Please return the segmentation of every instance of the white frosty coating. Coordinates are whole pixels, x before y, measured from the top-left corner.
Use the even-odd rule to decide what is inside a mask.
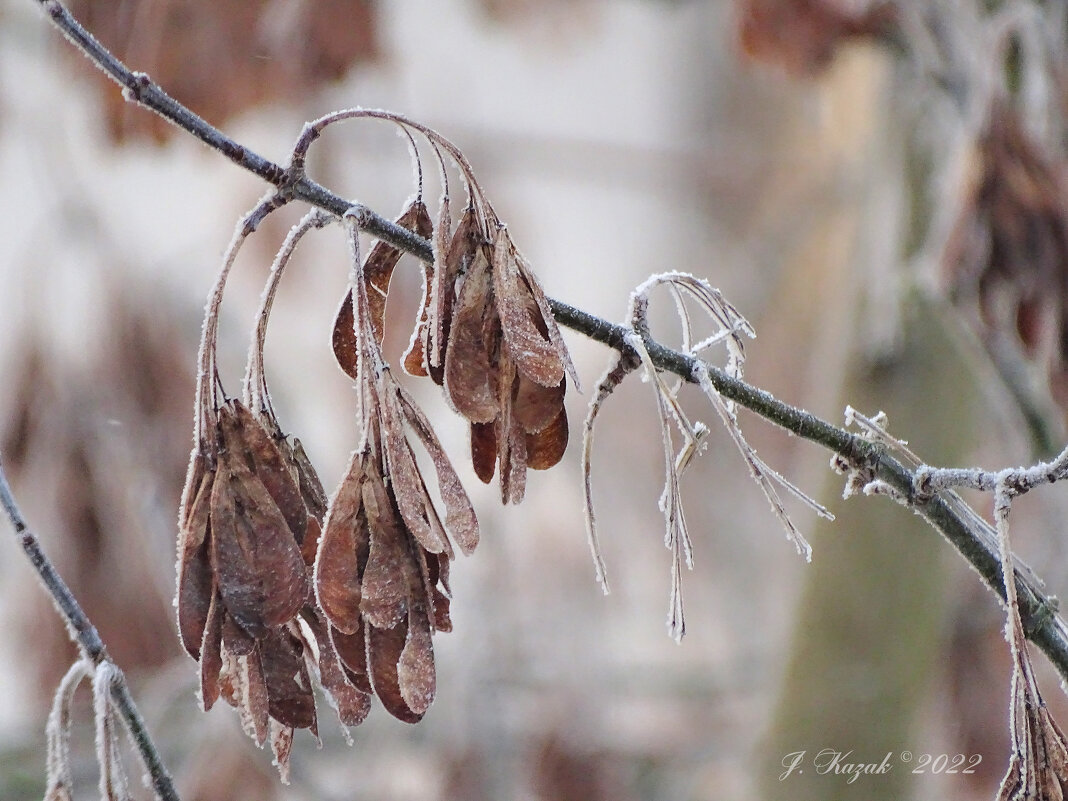
[[[665,488],[660,500],[660,507],[665,517],[665,544],[672,552],[671,572],[672,576],[667,624],[670,635],[679,643],[685,633],[685,621],[681,585],[681,564],[684,560],[691,570],[693,565],[692,547],[681,501],[679,482],[680,468],[684,469],[691,461],[707,429],[702,425],[700,430],[691,424],[679,405],[676,397],[657,371],[640,334],[632,331],[624,339],[639,354],[649,379],[653,383],[660,418],[665,460]],[[677,457],[674,453],[670,425],[672,418],[685,440]]]
[[[706,366],[699,364],[694,376],[713,405],[746,463],[752,477],[764,494],[777,518],[786,530],[788,539],[793,542],[798,552],[810,563],[812,556],[811,546],[792,522],[772,481],[777,482],[823,516],[833,519],[829,511],[801,491],[764,463],[745,439],[742,433],[733,408],[725,401],[712,383]]]
[[[92,663],[83,658],[75,662],[61,680],[54,696],[46,727],[47,754],[46,759],[46,799],[70,799],[73,783],[70,760],[71,707],[73,696],[81,682],[93,673]]]
[[[653,384],[660,419],[665,461],[665,487],[658,504],[665,517],[665,544],[672,551],[671,584],[668,624],[669,634],[679,642],[686,631],[681,586],[681,565],[693,568],[693,554],[683,510],[679,477],[704,447],[709,428],[701,422],[691,423],[676,398],[682,384],[681,379],[671,388],[654,366],[641,332],[648,332],[648,297],[654,287],[665,286],[672,297],[682,328],[682,350],[695,358],[703,351],[722,342],[727,350],[726,374],[741,379],[744,365],[744,337],[755,338],[755,332],[747,320],[711,284],[688,273],[673,271],[651,275],[631,293],[628,308],[629,331],[624,340],[638,355],[643,367],[642,381]],[[707,366],[700,364],[693,375],[715,408],[747,464],[751,475],[760,487],[800,553],[811,561],[811,548],[791,521],[772,482],[776,482],[822,516],[833,519],[830,512],[763,462],[742,435],[735,413],[736,403],[722,397],[711,381]],[[604,401],[622,377],[620,364],[609,367],[599,382],[597,395],[591,402],[584,427],[582,460],[587,534],[597,579],[606,594],[609,589],[597,534],[591,487],[591,457],[594,422]],[[686,299],[692,300],[720,330],[694,344],[693,321]],[[669,422],[673,421],[684,440],[676,455]]]
[[[100,772],[100,789],[102,801],[126,801],[130,798],[126,773],[119,754],[116,718],[111,693],[113,688],[121,679],[121,674],[116,666],[106,660],[96,666],[93,677],[94,711],[96,727],[96,741],[97,759]]]

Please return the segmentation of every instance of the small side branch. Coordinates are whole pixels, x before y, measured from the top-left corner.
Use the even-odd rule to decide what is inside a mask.
[[[148,731],[145,723],[130,693],[124,674],[110,658],[98,632],[42,548],[37,537],[27,524],[17,505],[3,469],[0,463],[0,503],[14,532],[61,616],[67,624],[72,638],[82,651],[86,660],[97,670],[104,666],[113,703],[123,719],[151,780],[156,796],[162,801],[180,801],[173,782]]]

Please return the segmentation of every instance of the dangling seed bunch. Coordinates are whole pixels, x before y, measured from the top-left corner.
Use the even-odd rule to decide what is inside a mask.
[[[202,704],[208,710],[220,697],[239,711],[245,730],[262,746],[269,738],[284,779],[295,728],[318,734],[313,679],[321,686],[344,725],[357,725],[369,714],[372,695],[396,718],[414,723],[427,712],[436,690],[432,634],[451,630],[449,565],[457,549],[469,555],[479,542],[478,524],[470,500],[428,420],[390,370],[381,352],[386,297],[401,251],[380,240],[361,261],[356,218],[345,216],[350,245],[350,285],[334,323],[333,348],[340,367],[355,381],[361,436],[345,474],[329,501],[299,440],[285,436],[275,414],[264,374],[263,350],[269,316],[280,279],[301,237],[338,220],[325,212],[311,211],[290,233],[276,257],[257,318],[241,400],[226,395],[216,362],[218,320],[226,281],[241,245],[286,198],[271,195],[243,218],[209,299],[199,355],[193,449],[179,515],[177,606],[180,637],[186,651],[199,662]],[[469,421],[474,472],[487,483],[498,470],[503,503],[523,500],[526,468],[545,469],[560,461],[569,437],[563,406],[566,375],[575,373],[542,289],[484,195],[462,153],[433,130],[388,112],[353,110],[332,114],[306,127],[292,159],[302,165],[306,151],[327,125],[345,119],[372,117],[395,122],[411,142],[420,188],[396,223],[434,243],[434,263],[424,270],[424,297],[403,364],[409,375],[427,376],[443,387],[448,403]],[[422,200],[422,172],[413,134],[424,136],[441,167],[443,193],[435,221]],[[457,164],[468,202],[455,228],[451,221],[447,158]],[[412,448],[416,440],[434,465],[440,499],[432,499]]]

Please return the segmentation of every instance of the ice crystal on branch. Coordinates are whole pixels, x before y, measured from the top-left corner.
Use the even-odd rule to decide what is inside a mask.
[[[608,584],[597,534],[591,487],[591,461],[594,424],[603,402],[627,374],[641,365],[654,389],[662,435],[665,467],[665,486],[659,504],[665,519],[665,545],[671,552],[671,588],[667,623],[670,636],[680,642],[686,631],[682,592],[682,566],[693,569],[693,550],[683,509],[680,476],[704,448],[709,429],[703,422],[690,422],[678,399],[681,382],[672,387],[654,365],[647,342],[649,335],[648,307],[650,291],[659,286],[668,288],[682,324],[683,351],[694,357],[721,343],[727,350],[725,371],[730,377],[741,379],[745,358],[743,337],[756,336],[749,322],[715,289],[706,282],[686,273],[672,272],[651,276],[632,293],[627,323],[631,330],[625,340],[636,360],[624,353],[602,379],[584,425],[583,466],[587,531],[598,580],[607,594]],[[760,487],[800,553],[810,559],[811,548],[791,521],[775,487],[777,483],[822,516],[832,517],[829,512],[764,463],[745,439],[738,424],[734,402],[723,398],[709,378],[709,367],[698,361],[692,380],[705,392],[742,456],[753,479]],[[715,334],[694,343],[693,321],[686,300],[693,302],[716,327]],[[683,438],[676,452],[673,429]]]

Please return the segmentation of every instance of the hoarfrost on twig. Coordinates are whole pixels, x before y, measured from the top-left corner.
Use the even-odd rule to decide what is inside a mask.
[[[703,280],[684,272],[664,272],[650,277],[631,293],[628,315],[629,332],[623,337],[633,355],[624,352],[602,378],[585,420],[582,454],[587,532],[597,579],[607,593],[608,584],[597,534],[591,487],[591,455],[594,423],[605,400],[626,375],[641,365],[643,382],[653,385],[661,429],[666,481],[658,503],[665,520],[665,544],[672,553],[668,629],[672,637],[679,641],[686,630],[681,587],[682,565],[693,568],[693,551],[684,512],[680,484],[681,475],[705,447],[709,429],[703,422],[691,422],[678,400],[683,381],[670,386],[655,365],[645,340],[649,335],[648,313],[649,295],[655,287],[666,287],[675,305],[682,329],[682,351],[693,357],[720,343],[728,352],[724,372],[733,379],[741,379],[745,362],[744,338],[756,336],[751,324],[714,288]],[[811,560],[811,548],[789,517],[776,488],[776,483],[821,515],[832,519],[830,512],[766,464],[745,439],[738,424],[735,401],[723,397],[711,382],[707,365],[699,361],[689,378],[701,386],[743,457],[751,475],[765,495],[799,553]],[[719,330],[695,342],[695,322],[687,301],[692,301]],[[683,437],[676,453],[672,432],[673,428]]]

